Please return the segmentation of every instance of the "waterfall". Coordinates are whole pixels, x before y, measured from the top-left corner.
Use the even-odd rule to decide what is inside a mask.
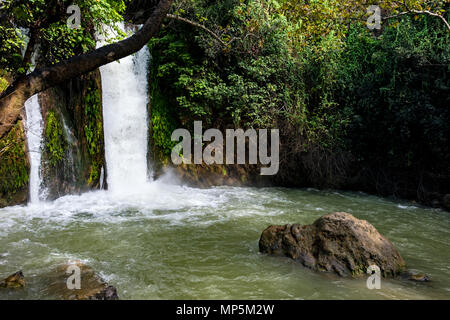
[[[29,193],[30,202],[35,203],[40,201],[41,193],[40,194],[42,180],[41,173],[41,159],[43,127],[43,120],[38,99],[38,95],[34,95],[26,101],[25,105],[26,113],[26,127],[28,148],[29,152],[30,164]]]
[[[147,182],[148,117],[147,112],[148,97],[147,88],[147,73],[149,54],[148,48],[144,47],[137,54],[123,58],[120,62],[113,62],[100,68],[102,81],[104,129],[105,139],[105,152],[108,188],[113,192],[127,193],[139,191]]]
[[[38,95],[36,94],[28,99],[25,103],[26,120],[26,124],[25,126],[30,164],[29,187],[29,203],[37,203],[44,196],[41,187],[42,183],[41,168],[42,140],[43,142],[43,119],[40,106],[38,99]],[[29,39],[29,29],[18,28],[25,39],[25,44],[22,48],[22,56],[24,56]],[[32,56],[31,63],[32,65],[28,71],[27,74],[31,72],[35,69],[35,63],[37,52],[34,52]]]

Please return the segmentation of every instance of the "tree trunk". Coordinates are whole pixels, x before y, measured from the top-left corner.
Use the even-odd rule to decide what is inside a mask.
[[[173,0],[160,0],[157,7],[141,29],[132,36],[126,39],[113,44],[108,45],[82,55],[77,56],[54,65],[36,70],[28,75],[18,79],[0,96],[0,139],[8,132],[20,118],[20,114],[26,100],[30,97],[49,88],[65,81],[89,72],[94,70],[101,66],[123,58],[140,50],[151,38],[157,34],[163,21],[171,7]]]

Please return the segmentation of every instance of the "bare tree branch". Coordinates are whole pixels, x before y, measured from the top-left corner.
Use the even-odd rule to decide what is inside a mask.
[[[229,46],[228,45],[228,44],[223,41],[218,35],[211,30],[209,29],[205,26],[201,24],[182,17],[175,15],[171,14],[167,14],[167,18],[169,18],[175,20],[184,22],[191,25],[202,29],[215,38],[219,43],[225,47]]]
[[[436,17],[442,20],[446,26],[449,31],[450,31],[450,25],[443,15],[439,15],[441,14],[434,13],[428,10],[417,10],[414,9],[402,12],[401,12],[397,14],[385,17],[383,17],[383,20],[386,20],[396,18],[405,15],[414,14],[427,15],[431,16]]]

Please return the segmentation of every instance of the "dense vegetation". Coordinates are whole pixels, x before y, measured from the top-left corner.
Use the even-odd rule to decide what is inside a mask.
[[[229,45],[223,46],[200,30],[177,22],[170,23],[150,45],[152,56],[152,86],[155,123],[154,136],[158,137],[156,143],[166,151],[170,151],[170,133],[173,127],[190,124],[193,120],[203,120],[209,127],[273,127],[282,129],[282,169],[276,180],[284,185],[305,185],[323,187],[352,187],[386,194],[430,200],[429,191],[447,192],[450,175],[449,125],[450,115],[450,33],[441,21],[432,16],[406,15],[384,22],[382,32],[369,30],[364,24],[357,21],[346,25],[328,23],[326,28],[313,19],[302,20],[292,14],[276,1],[237,1],[229,0],[218,3],[210,1],[195,1],[182,8],[182,14],[194,20],[201,20],[228,41]],[[324,8],[320,3],[310,15]]]

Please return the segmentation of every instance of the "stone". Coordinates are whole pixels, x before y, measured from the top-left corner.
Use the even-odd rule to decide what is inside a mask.
[[[20,288],[24,288],[26,285],[25,278],[22,271],[19,271],[9,276],[0,282],[0,288],[15,288],[13,289]]]
[[[45,276],[47,279],[48,285],[44,292],[46,296],[50,296],[60,300],[119,300],[116,288],[107,283],[90,267],[78,261],[72,263],[61,265],[57,267],[51,272]],[[68,279],[75,274],[74,270],[76,266],[80,272],[80,284],[79,288],[68,288]]]
[[[431,201],[431,206],[434,208],[440,208],[440,204],[439,200],[435,199]]]
[[[417,272],[418,271],[412,270],[408,270],[403,272],[399,275],[399,278],[402,280],[406,280],[418,282],[430,282],[431,280],[429,276],[425,274]]]
[[[89,297],[90,300],[119,300],[118,294],[117,293],[117,289],[113,286],[109,285],[104,289],[97,293],[93,296]]]
[[[341,276],[365,274],[367,269],[370,265],[377,265],[380,269],[383,276],[395,276],[407,269],[405,263],[397,250],[388,239],[384,237],[367,221],[358,219],[348,213],[338,212],[325,215],[318,219],[311,225],[289,224],[282,226],[270,226],[263,232],[259,241],[259,250],[263,253],[287,256],[314,270],[320,271],[333,272]]]

